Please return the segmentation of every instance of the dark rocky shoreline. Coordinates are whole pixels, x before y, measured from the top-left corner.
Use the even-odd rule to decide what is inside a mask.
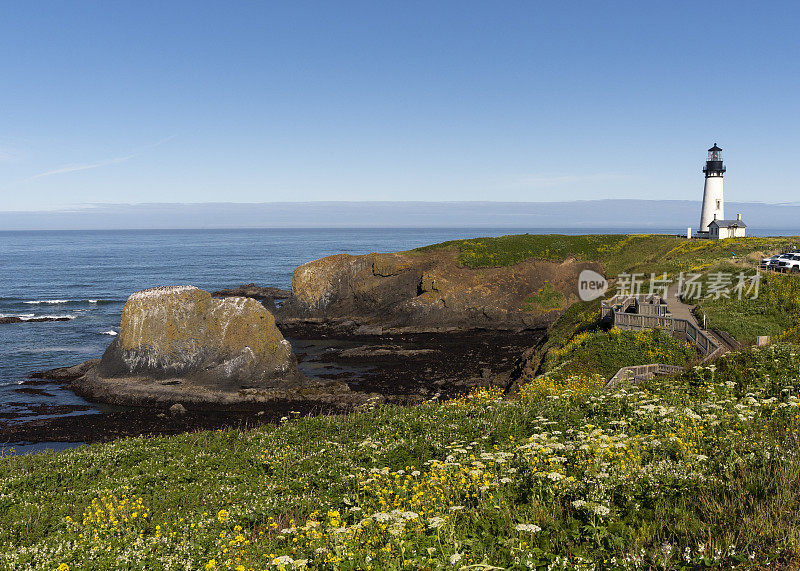
[[[475,330],[440,333],[413,333],[376,336],[344,333],[341,328],[311,323],[280,327],[296,349],[301,371],[320,380],[336,380],[346,383],[354,393],[379,393],[384,401],[404,405],[417,404],[431,398],[443,398],[468,391],[472,387],[493,385],[506,388],[522,353],[543,338],[544,330],[505,331]],[[274,401],[268,404],[204,407],[187,405],[186,415],[174,416],[169,413],[169,406],[115,407],[101,414],[81,414],[38,419],[20,423],[11,418],[0,419],[0,443],[71,442],[100,442],[142,435],[166,435],[199,430],[251,427],[266,423],[276,423],[293,411],[302,414],[342,414],[354,411],[353,403],[332,401],[327,403],[308,401]],[[90,363],[36,374],[23,387],[38,386],[43,382],[68,383],[85,372]],[[53,414],[58,411],[42,410],[46,414]]]

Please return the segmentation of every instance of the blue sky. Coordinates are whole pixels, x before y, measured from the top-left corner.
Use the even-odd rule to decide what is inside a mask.
[[[39,210],[91,203],[312,201],[317,200],[472,200],[537,201],[608,198],[701,199],[704,151],[716,141],[726,150],[726,199],[800,202],[794,167],[800,150],[800,5],[793,3],[460,2],[6,2],[0,5],[0,210]]]

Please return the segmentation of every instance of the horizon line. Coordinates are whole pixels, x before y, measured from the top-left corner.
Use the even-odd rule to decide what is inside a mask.
[[[595,199],[556,200],[511,201],[483,200],[327,200],[287,201],[238,202],[228,201],[180,202],[102,202],[82,203],[62,206],[50,209],[28,210],[0,210],[0,214],[39,213],[82,213],[109,207],[178,206],[243,205],[309,205],[332,204],[340,205],[361,204],[493,204],[501,205],[506,204],[512,205],[525,204],[564,204],[598,202],[640,202],[701,203],[702,199],[654,199],[632,198],[597,198]],[[800,202],[783,202],[743,201],[731,200],[726,203],[731,204],[747,204],[777,206],[800,206]]]

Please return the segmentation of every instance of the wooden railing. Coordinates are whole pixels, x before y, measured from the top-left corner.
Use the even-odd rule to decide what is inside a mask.
[[[657,363],[645,365],[622,367],[608,382],[604,388],[612,388],[621,382],[631,382],[650,379],[655,375],[674,374],[682,372],[686,369],[680,366]]]
[[[623,313],[627,313],[630,308],[635,305],[637,314],[641,314],[659,316],[663,317],[669,314],[668,306],[660,295],[652,293],[647,294],[617,295],[605,300],[601,304],[601,317],[605,318],[613,312]]]
[[[693,343],[705,356],[704,360],[709,360],[728,350],[695,324],[685,319],[662,316],[646,315],[624,312],[637,299],[622,300],[617,296],[601,303],[601,318],[610,319],[613,327],[625,330],[634,330],[659,329],[665,330],[675,337]]]

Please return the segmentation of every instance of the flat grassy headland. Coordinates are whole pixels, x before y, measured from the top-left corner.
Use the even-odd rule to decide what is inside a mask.
[[[525,234],[451,241],[416,249],[421,252],[439,249],[452,249],[462,265],[475,268],[511,265],[532,258],[559,260],[571,257],[580,260],[602,262],[608,278],[613,278],[622,273],[639,274],[646,288],[651,275],[659,278],[666,274],[667,278],[677,282],[682,273],[687,278],[694,274],[700,274],[699,282],[705,286],[702,295],[689,301],[697,304],[697,317],[706,316],[709,327],[725,331],[744,343],[752,342],[757,336],[764,335],[782,338],[797,337],[800,326],[800,277],[765,273],[760,281],[757,298],[746,293],[740,301],[738,295],[706,296],[712,274],[723,272],[732,276],[734,287],[741,272],[749,277],[753,275],[761,258],[776,253],[800,248],[800,237],[739,238],[726,240],[688,240],[675,236],[655,235],[536,235]],[[570,326],[563,323],[555,325],[556,343],[566,342],[571,336],[563,339],[559,330]],[[561,320],[571,324],[575,313],[583,310],[575,308]],[[554,301],[543,292],[542,298],[553,307]],[[584,322],[579,328],[591,328],[591,324]]]
[[[523,234],[489,238],[480,238],[450,241],[420,248],[414,251],[421,252],[439,249],[451,249],[457,252],[459,261],[462,265],[475,268],[512,265],[531,258],[551,260],[561,260],[571,257],[581,260],[602,262],[609,276],[623,272],[642,271],[658,273],[675,273],[707,269],[722,260],[730,259],[733,253],[739,260],[759,258],[770,253],[800,247],[800,237],[750,238],[740,238],[725,240],[692,240],[666,235],[545,235]]]
[[[789,342],[735,352],[677,375],[605,390],[605,380],[620,366],[650,362],[693,363],[694,350],[664,335],[606,332],[599,326],[597,302],[569,304],[530,358],[531,364],[512,395],[485,388],[446,402],[432,400],[416,407],[369,405],[351,415],[301,418],[291,414],[278,425],[249,430],[204,431],[169,437],[139,437],[62,452],[0,458],[0,569],[233,569],[237,571],[284,569],[601,569],[798,568],[800,559],[800,347]],[[720,242],[687,241],[667,236],[514,236],[445,243],[428,248],[451,248],[464,266],[481,267],[514,263],[532,257],[600,260],[609,275],[621,272],[700,272],[705,278],[734,252],[742,260],[793,246],[793,240],[758,238]],[[797,283],[789,276],[770,276],[764,286],[765,321],[739,334],[745,338],[773,325],[776,337],[798,341]],[[706,299],[699,304],[722,328],[729,300]],[[545,288],[527,302],[560,311],[565,302]]]

